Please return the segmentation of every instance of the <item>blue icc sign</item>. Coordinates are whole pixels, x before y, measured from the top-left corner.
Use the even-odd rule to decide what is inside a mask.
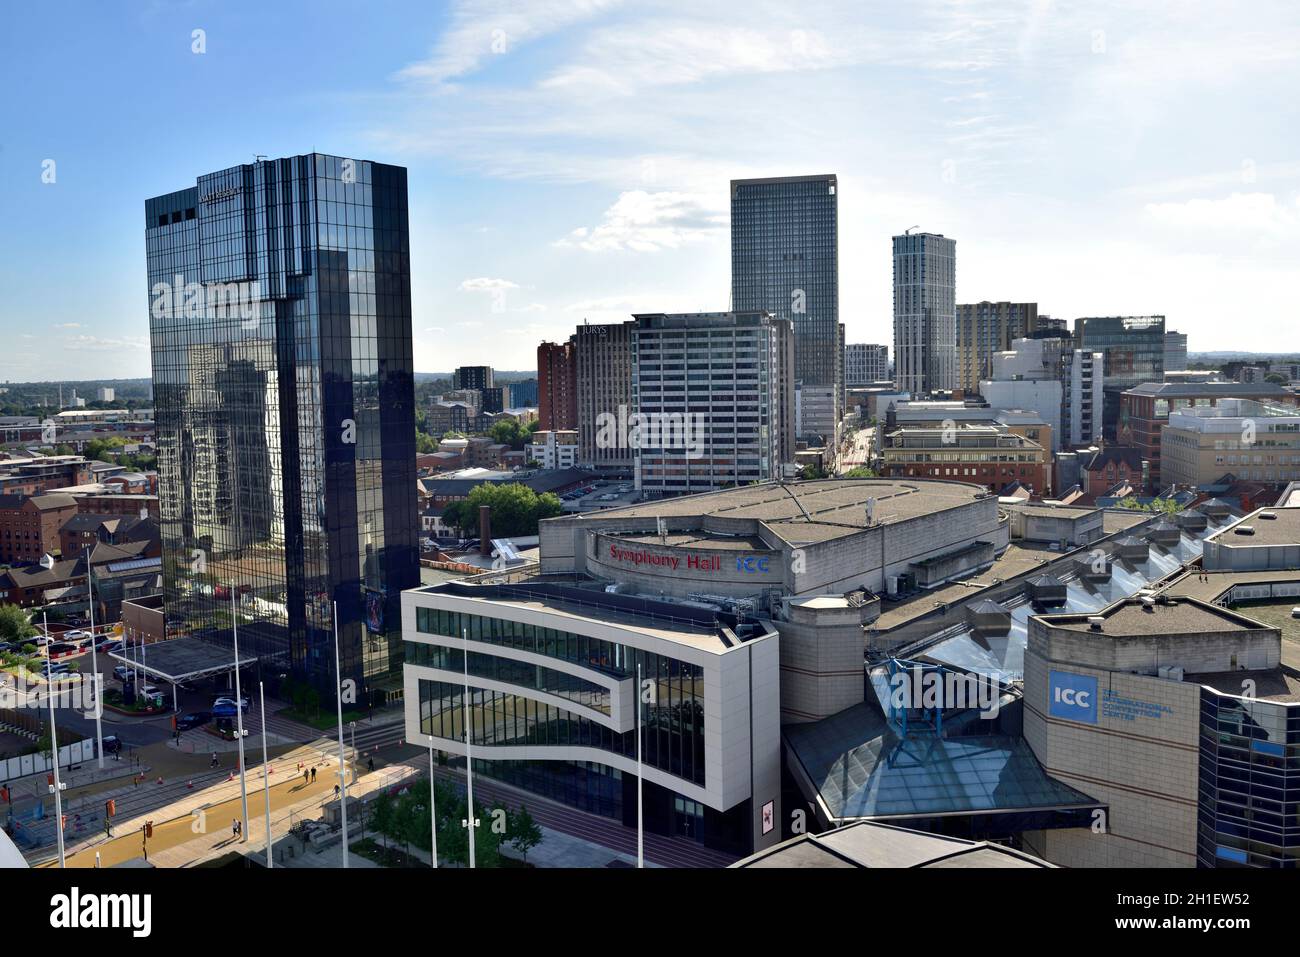
[[[1098,683],[1095,677],[1052,670],[1049,679],[1050,711],[1051,716],[1073,721],[1096,724],[1098,719],[1098,710],[1100,703],[1098,697]]]

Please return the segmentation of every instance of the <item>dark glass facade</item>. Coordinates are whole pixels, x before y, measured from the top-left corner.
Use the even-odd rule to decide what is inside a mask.
[[[809,385],[843,385],[838,314],[837,178],[831,175],[733,181],[731,185],[732,311],[765,311],[793,323],[794,347],[794,379]]]
[[[338,602],[341,674],[358,682],[361,692],[400,685],[400,591],[418,584],[409,244],[405,168],[312,153],[240,166],[198,177],[197,186],[147,200],[145,213],[165,591],[169,631],[228,642],[232,592],[239,616],[241,649],[260,657],[262,665],[331,688],[334,668],[332,603]]]
[[[1201,718],[1198,836],[1198,867],[1297,868],[1300,864],[1300,705],[1230,697],[1203,687],[1201,694]]]
[[[1103,435],[1108,441],[1116,442],[1122,393],[1140,384],[1150,382],[1160,383],[1164,381],[1165,316],[1140,316],[1136,317],[1093,317],[1076,319],[1075,331],[1077,347],[1090,352],[1105,353],[1103,393]]]

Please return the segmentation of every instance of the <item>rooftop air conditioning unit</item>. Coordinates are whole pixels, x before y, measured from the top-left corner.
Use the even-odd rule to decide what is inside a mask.
[[[1102,631],[1105,619],[1103,616],[1089,616],[1087,620],[1091,630],[1096,631]]]
[[[1254,527],[1249,525],[1242,525],[1234,529],[1235,535],[1252,536],[1256,533]]]
[[[1149,595],[1144,595],[1140,600],[1142,605],[1149,610],[1153,610],[1157,604],[1156,597]]]
[[[1257,517],[1262,520],[1276,520],[1277,516],[1275,512],[1261,512]]]

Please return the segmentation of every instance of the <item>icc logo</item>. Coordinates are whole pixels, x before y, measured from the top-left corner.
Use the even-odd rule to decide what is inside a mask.
[[[1050,712],[1053,717],[1089,723],[1097,724],[1097,678],[1066,672],[1050,671]]]
[[[769,559],[765,557],[760,558],[752,556],[743,556],[737,558],[737,571],[751,574],[756,572],[765,573],[769,572]]]

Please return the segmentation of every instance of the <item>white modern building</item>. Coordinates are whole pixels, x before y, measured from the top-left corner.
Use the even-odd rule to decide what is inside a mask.
[[[579,456],[578,430],[539,430],[533,434],[532,441],[526,446],[529,459],[540,463],[543,469],[564,469],[576,467]]]
[[[655,495],[675,495],[767,480],[779,475],[783,461],[793,460],[794,389],[792,372],[793,342],[791,324],[766,312],[747,312],[637,315],[633,343],[633,400],[636,422],[608,422],[608,426],[632,447],[636,488]]]
[[[991,364],[991,378],[980,383],[981,394],[993,406],[1005,406],[1008,402],[1019,408],[1030,408],[1040,411],[1048,421],[1053,422],[1058,449],[1090,445],[1100,439],[1102,430],[1104,353],[1069,348],[1069,340],[1057,338],[1026,338],[1014,340],[1010,350],[994,353]],[[1057,395],[1057,411],[1049,417],[1046,408],[1053,400]]]

